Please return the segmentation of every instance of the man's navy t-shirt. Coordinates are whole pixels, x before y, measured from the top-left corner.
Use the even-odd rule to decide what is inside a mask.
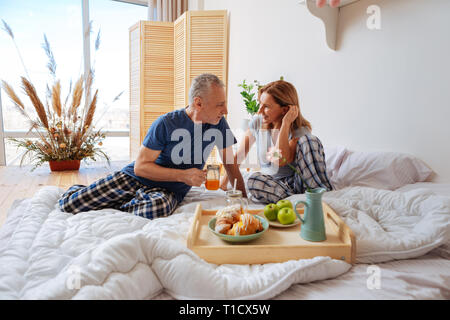
[[[162,150],[155,163],[168,168],[186,169],[193,168],[203,169],[206,160],[215,145],[219,150],[231,146],[237,142],[224,117],[223,116],[217,125],[207,124],[195,124],[188,116],[184,108],[160,116],[150,127],[144,140],[143,145],[148,148],[154,150]],[[192,186],[180,182],[158,181],[154,181],[141,177],[135,175],[134,170],[135,161],[122,169],[121,171],[133,177],[146,186],[164,188],[175,193],[176,198],[180,203]]]

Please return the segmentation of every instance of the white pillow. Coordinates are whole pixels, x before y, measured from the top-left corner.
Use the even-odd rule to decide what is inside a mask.
[[[408,154],[392,152],[354,152],[347,150],[337,171],[334,172],[330,178],[331,182],[336,189],[341,189],[348,186],[363,186],[381,189],[394,190],[408,184],[425,181],[434,171],[421,160],[414,156]]]

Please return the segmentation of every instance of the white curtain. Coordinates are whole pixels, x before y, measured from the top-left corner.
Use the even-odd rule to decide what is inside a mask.
[[[153,21],[164,21],[173,22],[188,9],[188,0],[148,0],[148,20]]]

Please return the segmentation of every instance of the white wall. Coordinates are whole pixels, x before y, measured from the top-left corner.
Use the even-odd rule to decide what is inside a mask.
[[[190,10],[195,10],[198,5],[206,10],[226,9],[229,13],[229,72],[228,87],[229,122],[232,127],[239,127],[241,119],[247,116],[237,85],[244,79],[251,81],[257,79],[264,83],[277,79],[282,75],[296,86],[300,97],[302,113],[313,124],[313,132],[327,146],[342,145],[358,151],[394,151],[414,154],[429,164],[438,174],[434,181],[450,182],[450,38],[450,0],[362,0],[341,9],[338,33],[338,51],[332,51],[326,46],[324,26],[320,20],[308,13],[307,9],[296,0],[211,0],[197,1],[191,0]],[[381,9],[381,30],[369,30],[365,24],[369,16],[365,11],[370,4],[377,4]]]

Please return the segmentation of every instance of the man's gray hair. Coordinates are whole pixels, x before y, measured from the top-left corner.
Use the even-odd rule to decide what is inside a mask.
[[[204,73],[194,78],[191,85],[189,92],[189,104],[193,103],[195,97],[199,97],[204,98],[210,89],[213,84],[220,87],[224,87],[224,83],[215,75],[207,73]]]

